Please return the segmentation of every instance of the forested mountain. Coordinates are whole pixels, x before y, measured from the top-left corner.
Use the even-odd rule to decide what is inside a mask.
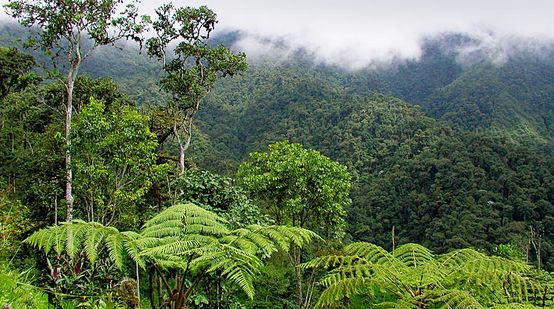
[[[491,64],[485,56],[475,55],[470,64],[462,61],[460,51],[465,46],[479,43],[467,36],[458,34],[446,34],[424,40],[422,57],[418,60],[400,61],[389,66],[353,72],[315,63],[303,52],[286,61],[272,62],[270,58],[252,62],[248,71],[235,78],[221,81],[206,99],[197,123],[190,154],[196,165],[231,176],[249,152],[264,149],[270,143],[286,139],[317,149],[348,166],[355,180],[349,232],[353,239],[374,241],[388,247],[393,226],[399,242],[418,241],[438,250],[469,245],[491,249],[491,244],[509,242],[528,234],[528,227],[517,222],[530,223],[540,229],[551,226],[544,221],[552,219],[553,181],[554,62],[544,55],[519,54],[500,64]],[[164,98],[157,88],[158,64],[134,48],[124,46],[119,49],[99,50],[91,61],[83,66],[83,71],[92,76],[110,76],[140,104],[154,105]],[[231,45],[242,36],[239,32],[221,34],[215,41]],[[3,43],[20,34],[15,25],[4,25]],[[468,223],[476,225],[467,233],[461,233],[456,229],[467,229]],[[545,248],[545,255],[550,257],[554,248]],[[433,119],[445,121],[448,125],[438,123]]]
[[[324,80],[334,87],[343,88],[347,93],[363,96],[373,91],[385,93],[402,99],[411,104],[420,105],[425,113],[435,119],[445,121],[455,127],[465,130],[485,130],[508,136],[517,142],[547,144],[554,140],[553,98],[554,92],[554,62],[550,56],[554,53],[553,46],[542,43],[540,51],[515,50],[500,63],[493,62],[486,51],[479,52],[479,39],[461,34],[447,33],[423,39],[421,58],[414,60],[397,60],[387,65],[352,72],[338,67],[314,63],[309,54],[299,51],[285,61],[268,58],[251,62],[250,70],[243,76],[244,80],[265,78],[259,74],[275,75],[283,74],[295,79],[303,79],[304,75]],[[110,76],[116,80],[129,95],[140,103],[157,104],[162,96],[155,83],[160,73],[156,68],[159,64],[146,56],[144,50],[140,53],[139,48],[123,45],[116,49],[105,47],[96,51],[91,60],[83,65],[83,72],[93,77]],[[15,24],[3,23],[0,43],[10,46],[22,38],[23,29]],[[212,44],[223,43],[227,46],[233,46],[243,35],[239,31],[216,34]],[[236,80],[223,80],[220,88],[239,87]],[[470,48],[476,49],[468,55],[465,51]],[[214,91],[214,96],[220,95],[220,91]],[[290,71],[295,70],[300,76]]]
[[[302,294],[301,260],[338,252],[341,258],[351,256],[353,248],[367,246],[382,256],[394,255],[403,268],[417,267],[402,258],[396,249],[421,252],[426,262],[448,258],[451,250],[470,248],[528,262],[548,271],[554,270],[554,60],[553,51],[514,53],[499,63],[478,52],[464,54],[465,49],[479,45],[479,40],[462,34],[444,34],[422,40],[422,57],[356,71],[314,62],[306,52],[298,51],[286,59],[252,59],[246,72],[232,71],[233,79],[221,79],[198,104],[186,166],[178,172],[170,170],[178,150],[176,114],[166,103],[177,95],[160,90],[161,64],[127,44],[99,48],[80,70],[86,77],[77,78],[73,145],[77,217],[100,222],[59,225],[31,238],[32,245],[47,251],[57,242],[67,241],[66,249],[69,256],[84,248],[81,258],[94,264],[94,246],[109,246],[102,254],[120,268],[150,265],[150,290],[157,284],[158,303],[174,294],[162,292],[162,275],[173,276],[171,268],[180,269],[184,251],[188,258],[182,281],[172,281],[190,297],[210,297],[226,305],[247,301],[236,290],[221,283],[237,283],[250,298],[254,293],[252,265],[262,269],[262,260],[270,260],[258,287],[265,300],[247,303],[253,308],[275,308],[267,282],[277,281],[282,308],[293,307],[293,295]],[[20,73],[8,72],[10,87],[0,99],[0,182],[7,198],[27,206],[18,216],[32,218],[41,226],[56,221],[63,184],[62,105],[64,86],[43,74],[52,67],[48,57],[29,51],[43,67],[34,68],[43,79],[20,79],[32,65],[30,58]],[[302,228],[317,230],[321,222],[341,222],[336,234],[342,235],[342,204],[346,206],[345,242],[369,242],[337,249],[335,239],[328,238],[330,248],[310,251],[301,247],[318,236]],[[300,206],[310,205],[317,216],[321,203],[340,219],[317,221],[289,230],[283,227],[240,226],[247,223],[266,224],[291,215],[288,224],[304,220]],[[0,45],[21,47],[22,29],[12,24],[0,25]],[[350,196],[335,193],[338,187],[316,180],[319,173],[328,175],[340,170],[344,187],[352,190]],[[305,168],[306,161],[282,161],[273,152],[313,161],[309,178],[294,168]],[[305,193],[310,190],[324,191],[329,201],[340,196],[340,210]],[[244,34],[231,32],[217,35],[214,42],[232,46]],[[292,243],[290,254],[268,258],[278,247],[287,250]],[[318,259],[304,267],[332,269]],[[185,284],[190,264],[198,282]],[[492,265],[481,253],[461,251]],[[294,263],[294,274],[283,266],[289,256]],[[296,293],[287,279],[293,276],[299,282]],[[266,158],[267,170],[261,174],[260,158]],[[131,256],[125,266],[118,252]],[[308,156],[302,146],[319,151]],[[67,233],[79,233],[75,244]],[[407,243],[418,243],[438,253],[434,256],[426,248]],[[176,202],[197,203],[171,207]],[[280,194],[268,198],[271,188]],[[0,206],[9,205],[0,194]],[[57,286],[65,294],[71,287]],[[280,215],[273,219],[267,208]],[[342,272],[345,265],[331,264]],[[188,115],[190,105],[179,112]],[[176,235],[187,240],[175,243]],[[9,49],[0,49],[7,56]]]

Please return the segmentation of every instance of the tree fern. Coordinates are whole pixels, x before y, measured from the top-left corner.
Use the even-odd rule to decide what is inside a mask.
[[[125,264],[126,259],[135,262],[142,268],[153,267],[157,270],[155,274],[160,275],[166,270],[173,270],[178,274],[189,277],[175,280],[176,287],[169,293],[178,293],[170,297],[186,300],[190,292],[184,289],[194,289],[194,284],[187,286],[179,283],[186,281],[197,282],[200,278],[214,274],[221,276],[242,289],[248,297],[252,298],[254,294],[253,279],[263,265],[260,255],[265,257],[279,250],[288,250],[291,244],[301,247],[318,236],[313,232],[300,228],[281,226],[265,226],[253,225],[233,230],[229,229],[227,221],[219,216],[193,204],[180,204],[168,208],[147,221],[139,232],[121,232],[112,227],[107,227],[95,222],[85,222],[76,220],[72,222],[50,227],[36,232],[27,239],[27,243],[48,253],[53,249],[58,256],[65,252],[70,258],[79,253],[84,254],[93,265],[98,258],[100,249],[105,247],[109,260],[121,269]],[[179,303],[176,307],[183,305]]]
[[[498,257],[491,257],[470,249],[457,250],[443,255],[436,255],[422,245],[408,244],[400,246],[390,253],[377,245],[366,243],[354,243],[345,247],[340,254],[318,257],[302,265],[303,268],[320,269],[327,271],[327,275],[320,280],[320,284],[324,289],[315,308],[333,308],[339,303],[343,303],[354,296],[361,296],[376,306],[390,308],[423,308],[430,304],[434,304],[448,308],[482,308],[502,304],[518,303],[522,304],[537,300],[535,294],[543,290],[543,284],[533,276],[531,267],[523,263]],[[374,290],[383,290],[388,295],[395,298],[395,302],[377,297],[373,299]]]

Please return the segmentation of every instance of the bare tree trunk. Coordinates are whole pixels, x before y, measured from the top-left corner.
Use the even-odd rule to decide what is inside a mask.
[[[542,247],[541,249],[542,243],[542,234],[540,230],[538,228],[534,230],[533,227],[530,227],[530,241],[535,251],[537,263],[537,268],[540,270],[542,267],[541,255]]]
[[[71,165],[71,127],[73,108],[73,93],[75,81],[77,77],[79,68],[81,61],[80,38],[80,32],[78,31],[74,34],[72,42],[68,43],[73,45],[70,48],[68,56],[69,58],[69,69],[66,82],[66,88],[67,94],[65,110],[65,125],[64,132],[66,151],[65,149],[66,192],[65,196],[66,202],[66,221],[71,222],[73,218],[73,206],[72,183],[73,175]]]
[[[181,141],[179,144],[180,155],[179,153],[179,175],[183,175],[185,168],[185,146]]]
[[[71,166],[71,140],[70,136],[71,132],[72,107],[73,93],[74,82],[72,79],[72,72],[71,69],[68,76],[67,93],[67,99],[65,109],[65,128],[64,133],[66,150],[65,148],[65,168],[66,176],[65,174],[66,182],[65,192],[66,206],[66,221],[71,223],[72,219],[73,206],[72,185],[72,180],[73,176]]]
[[[295,277],[297,282],[296,305],[297,309],[301,309],[303,308],[304,300],[302,282],[302,272],[300,268],[301,256],[301,250],[298,246],[294,246],[292,251],[293,257]]]
[[[57,225],[58,223],[58,206],[57,201],[58,197],[56,195],[54,202],[54,225]]]
[[[192,118],[188,116],[188,119],[185,119],[184,123],[186,123],[186,127],[184,130],[186,135],[186,139],[182,138],[177,125],[177,116],[174,122],[173,130],[178,142],[179,148],[179,175],[183,174],[185,170],[185,151],[189,148],[191,140],[192,134],[191,129],[192,131]]]

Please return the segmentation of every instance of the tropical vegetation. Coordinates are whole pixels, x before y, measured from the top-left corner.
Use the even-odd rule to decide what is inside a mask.
[[[41,1],[11,0],[6,9],[23,27],[8,22],[0,24],[0,235],[0,304],[5,308],[541,308],[554,306],[554,100],[554,63],[550,58],[524,54],[493,65],[483,58],[467,64],[453,51],[473,43],[473,39],[459,33],[424,39],[421,59],[394,63],[389,67],[349,71],[315,62],[301,51],[280,62],[272,59],[250,60],[234,46],[242,32],[216,33],[217,15],[207,7],[160,6],[153,17],[138,15],[138,2],[125,7],[123,1]]]

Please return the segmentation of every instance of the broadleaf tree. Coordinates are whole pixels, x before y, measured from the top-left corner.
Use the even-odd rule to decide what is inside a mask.
[[[159,134],[161,144],[172,134],[175,138],[179,147],[179,170],[182,175],[185,169],[185,152],[189,147],[192,135],[193,123],[193,118],[199,110],[202,99],[208,94],[220,77],[232,76],[247,69],[245,53],[234,53],[223,45],[211,46],[208,42],[217,22],[217,16],[213,11],[204,6],[197,8],[187,7],[177,8],[170,4],[165,4],[156,10],[157,18],[151,23],[156,36],[146,40],[146,47],[149,55],[161,61],[165,75],[160,80],[161,88],[170,95],[167,105],[163,107],[173,121]],[[167,50],[173,48],[171,53]]]
[[[262,206],[276,223],[311,229],[328,239],[340,239],[344,232],[345,223],[344,218],[346,209],[350,204],[351,177],[346,167],[339,163],[334,161],[315,150],[306,149],[300,144],[282,141],[269,146],[268,152],[255,152],[250,154],[250,160],[240,165],[237,175],[247,189],[257,197]],[[297,308],[308,308],[311,295],[305,295],[302,286],[302,273],[300,268],[302,252],[299,248],[293,248],[290,255],[294,267],[297,284]]]
[[[117,100],[108,108],[104,102],[91,98],[89,104],[82,109],[75,122],[73,139],[75,179],[75,191],[85,211],[88,221],[95,221],[108,225],[119,222],[118,226],[135,226],[132,221],[142,219],[136,217],[137,205],[152,186],[154,182],[162,178],[167,170],[167,164],[156,164],[156,158],[157,141],[155,135],[148,128],[148,117],[139,113],[134,106],[125,104],[124,100]]]
[[[55,59],[63,55],[68,58],[62,61],[55,62],[58,68],[65,76],[62,80],[66,90],[65,101],[65,125],[64,129],[65,147],[65,177],[66,221],[71,222],[73,213],[73,206],[72,183],[73,175],[71,161],[71,128],[73,109],[74,86],[82,63],[98,46],[115,44],[119,39],[129,39],[141,41],[139,34],[145,29],[146,19],[139,19],[136,1],[131,1],[122,8],[125,0],[42,0],[38,1],[28,0],[11,0],[5,6],[8,14],[17,19],[22,25],[33,29],[34,36],[29,39],[29,45],[43,50],[48,55]]]

